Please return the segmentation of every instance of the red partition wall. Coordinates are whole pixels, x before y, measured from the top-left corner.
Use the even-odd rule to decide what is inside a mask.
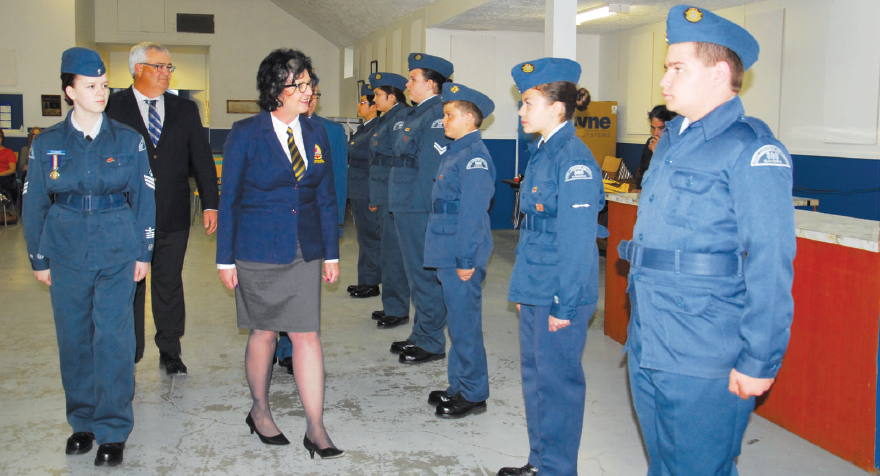
[[[608,201],[608,227],[610,235],[607,240],[605,288],[605,334],[621,344],[625,343],[630,312],[630,304],[626,293],[629,265],[627,261],[619,258],[617,247],[621,240],[631,240],[637,213],[637,206]]]
[[[759,401],[758,414],[866,470],[873,471],[875,467],[878,343],[880,332],[880,254],[848,247],[798,238],[793,287],[795,310],[790,343],[776,382],[767,396]]]

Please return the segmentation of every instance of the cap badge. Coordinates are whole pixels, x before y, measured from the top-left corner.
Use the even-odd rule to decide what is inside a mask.
[[[102,69],[100,68],[98,68],[97,72],[100,76],[102,73]]]
[[[380,80],[378,79],[382,79],[382,74],[380,73],[376,73],[375,75],[375,79]]]
[[[457,86],[452,86],[454,87],[450,88],[450,92],[455,93],[457,93],[459,91],[459,87]]]
[[[687,21],[694,23],[701,21],[703,17],[701,10],[695,7],[691,7],[684,12],[684,16]]]
[[[532,73],[534,70],[534,65],[530,63],[526,63],[522,65],[521,70],[525,73]]]
[[[419,61],[421,61],[423,58],[422,54],[417,54],[414,56],[414,60]]]

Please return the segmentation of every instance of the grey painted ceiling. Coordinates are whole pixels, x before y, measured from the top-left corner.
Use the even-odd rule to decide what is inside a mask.
[[[389,24],[396,19],[442,0],[271,0],[278,6],[338,46],[343,47],[348,46]],[[545,0],[491,0],[477,7],[429,27],[458,30],[485,30],[542,32],[544,28],[544,12]],[[583,24],[578,29],[579,34],[596,34],[625,29],[664,21],[670,7],[683,2],[672,0],[610,0],[611,3],[631,4],[630,13],[615,15]],[[759,2],[764,0],[699,0],[694,2],[701,7],[713,10]],[[578,11],[582,12],[609,3],[609,1],[578,0]]]

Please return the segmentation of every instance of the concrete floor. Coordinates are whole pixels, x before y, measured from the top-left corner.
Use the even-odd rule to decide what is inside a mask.
[[[495,231],[495,249],[484,288],[484,329],[492,390],[486,413],[452,421],[438,420],[425,402],[429,391],[446,387],[446,361],[404,367],[387,349],[392,341],[406,338],[410,327],[379,331],[368,315],[382,306],[379,298],[351,299],[344,288],[356,282],[357,245],[351,223],[347,223],[341,245],[342,278],[336,285],[324,285],[322,331],[326,363],[326,399],[325,422],[335,443],[347,451],[344,459],[311,461],[299,441],[306,427],[293,378],[282,371],[274,373],[270,399],[277,424],[293,443],[287,447],[268,447],[250,435],[244,421],[251,404],[243,369],[243,356],[247,334],[236,327],[234,296],[220,284],[214,264],[215,238],[193,227],[184,273],[188,313],[183,359],[189,368],[189,376],[170,378],[160,371],[148,306],[147,351],[136,369],[135,424],[119,474],[146,475],[226,475],[277,474],[312,475],[493,475],[502,466],[526,464],[528,449],[519,364],[518,315],[506,298],[518,231]],[[93,467],[94,454],[66,457],[63,446],[71,430],[67,423],[48,288],[38,283],[30,272],[21,224],[0,229],[0,321],[6,330],[0,336],[0,474],[106,474],[110,469]],[[581,475],[646,475],[647,463],[629,394],[622,346],[603,335],[603,302],[592,322],[583,361],[587,377],[587,402],[578,468]],[[867,473],[760,417],[752,416],[738,467],[742,475],[863,475]]]

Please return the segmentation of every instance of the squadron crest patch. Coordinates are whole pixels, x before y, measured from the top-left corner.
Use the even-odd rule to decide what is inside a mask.
[[[485,159],[477,157],[479,158],[474,158],[469,161],[466,167],[468,170],[475,169],[481,169],[488,170],[488,165]]]
[[[565,176],[565,182],[576,180],[589,180],[593,178],[592,173],[588,166],[580,164],[572,166],[566,173]]]
[[[442,119],[436,119],[432,124],[431,128],[437,128],[441,129],[443,128]]]
[[[783,151],[777,145],[765,145],[757,150],[754,154],[751,160],[751,166],[766,166],[791,167],[789,159]]]
[[[396,123],[395,123],[393,127],[393,130],[396,131],[401,129],[402,127],[403,129],[404,121],[400,121]]]
[[[316,143],[314,153],[314,162],[315,164],[324,163],[324,162],[321,149]]]

